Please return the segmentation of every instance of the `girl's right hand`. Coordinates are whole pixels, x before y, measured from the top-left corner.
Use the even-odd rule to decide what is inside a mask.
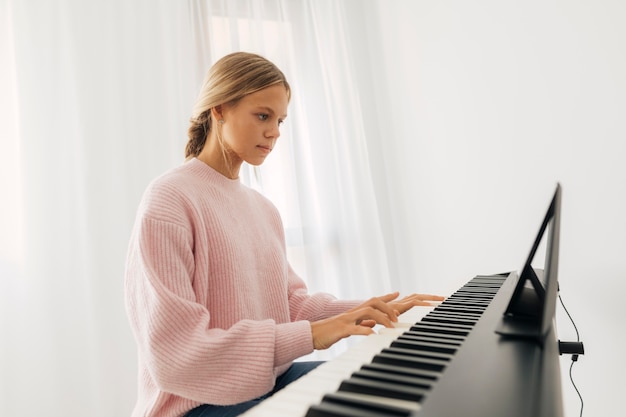
[[[311,323],[313,341],[315,349],[327,349],[339,340],[352,335],[368,335],[374,333],[373,327],[378,324],[388,327],[394,327],[393,323],[397,321],[398,312],[389,303],[397,298],[399,294],[396,292],[380,297],[375,297],[350,310],[338,315]]]

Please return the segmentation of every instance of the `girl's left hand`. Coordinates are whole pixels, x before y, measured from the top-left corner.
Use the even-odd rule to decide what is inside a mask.
[[[445,297],[436,295],[426,294],[413,294],[397,300],[392,301],[388,303],[392,308],[400,314],[404,313],[410,309],[415,306],[435,306],[445,299]]]

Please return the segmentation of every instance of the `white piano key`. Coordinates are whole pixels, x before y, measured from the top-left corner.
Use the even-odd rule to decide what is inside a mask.
[[[434,310],[436,306],[416,306],[399,316],[398,321],[400,325],[404,326],[409,327],[419,321],[430,312]]]

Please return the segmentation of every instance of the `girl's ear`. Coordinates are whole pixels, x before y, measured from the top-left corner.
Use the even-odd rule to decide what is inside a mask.
[[[219,105],[212,108],[211,109],[211,115],[213,120],[216,121],[223,119],[223,109],[222,105]]]

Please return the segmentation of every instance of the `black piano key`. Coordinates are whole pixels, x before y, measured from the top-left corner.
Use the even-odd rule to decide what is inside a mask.
[[[474,307],[479,308],[486,309],[492,300],[490,297],[466,296],[461,297],[453,297],[447,300],[446,305],[450,305],[454,304],[461,305],[468,307]]]
[[[375,410],[370,407],[365,408],[359,406],[357,402],[353,404],[339,404],[326,400],[318,404],[310,407],[305,417],[411,417],[411,411],[407,410],[386,412],[379,410]]]
[[[455,313],[439,311],[432,311],[432,312],[423,317],[422,322],[424,319],[431,320],[441,319],[444,320],[457,320],[466,321],[472,325],[476,324],[479,320],[481,316],[473,315],[466,315],[468,314],[463,315]]]
[[[416,323],[411,327],[423,326],[430,327],[444,328],[448,329],[453,330],[467,331],[468,332],[472,330],[472,326],[470,325],[454,324],[439,324],[428,321],[424,322],[425,321],[421,321]]]
[[[454,343],[458,342],[462,342],[465,340],[465,336],[453,335],[442,333],[436,333],[426,330],[421,329],[417,330],[409,330],[405,331],[402,335],[404,337],[428,337],[439,340],[443,343],[448,341]]]
[[[450,302],[455,301],[459,301],[464,300],[468,302],[482,302],[488,301],[492,298],[492,294],[486,293],[471,293],[456,293],[446,298],[441,304]]]
[[[470,283],[458,289],[455,293],[464,292],[491,292],[493,293],[498,291],[502,284],[486,284]]]
[[[499,291],[496,289],[490,289],[486,290],[482,289],[480,290],[475,290],[459,291],[449,296],[448,299],[453,298],[464,298],[478,300],[484,299],[485,300],[492,300],[495,295]]]
[[[458,291],[462,291],[471,290],[476,289],[474,290],[489,289],[497,289],[501,287],[502,283],[503,282],[486,282],[474,281],[470,281],[465,285],[459,288]]]
[[[464,294],[456,294],[447,298],[447,299],[443,301],[450,302],[457,302],[468,303],[470,304],[474,303],[480,306],[484,306],[489,304],[491,297],[487,296],[477,296],[476,294],[466,293]]]
[[[500,285],[505,281],[510,274],[511,273],[503,273],[505,274],[489,275],[478,275],[473,278],[469,281],[470,283],[477,282],[481,282],[488,283],[492,282],[494,283],[499,281]]]
[[[499,288],[499,284],[485,283],[479,283],[471,282],[460,288],[454,293],[465,292],[487,292],[496,290]]]
[[[453,355],[457,352],[457,348],[447,345],[439,343],[426,342],[422,342],[400,338],[398,338],[392,342],[390,346],[393,347],[408,349],[442,353],[449,355]]]
[[[484,309],[472,307],[463,307],[452,305],[444,305],[442,302],[436,309],[437,311],[448,312],[460,313],[461,314],[466,313],[470,313],[482,315]]]
[[[382,350],[381,353],[386,353],[410,356],[416,358],[422,358],[438,360],[445,361],[450,361],[454,355],[430,351],[420,351],[420,350],[391,346]]]
[[[356,377],[353,376],[345,380],[340,384],[339,392],[350,392],[369,395],[398,399],[407,401],[420,402],[428,392],[428,388],[418,387],[386,381],[384,382],[368,378]]]
[[[371,399],[366,395],[354,395],[350,393],[342,392],[338,392],[325,395],[320,404],[314,405],[310,407],[305,417],[410,417],[417,407],[404,407],[377,401],[376,397]]]
[[[441,311],[432,311],[422,318],[421,322],[426,318],[431,319],[435,319],[439,318],[443,319],[462,320],[466,320],[475,324],[480,320],[481,315],[477,314],[460,314],[455,312]]]
[[[497,282],[475,281],[471,281],[464,285],[465,286],[459,288],[459,291],[466,290],[464,289],[471,288],[475,288],[479,289],[483,288],[490,289],[497,289],[501,287],[503,283],[504,282]]]
[[[450,299],[444,304],[447,306],[454,306],[458,307],[459,306],[465,308],[471,307],[472,308],[483,309],[483,310],[487,307],[489,303],[487,302],[463,299]]]
[[[437,318],[435,317],[444,318],[455,319],[471,321],[475,323],[480,319],[481,315],[477,314],[460,314],[458,313],[433,310],[423,317],[422,320],[425,318]]]
[[[476,321],[472,320],[460,319],[443,317],[435,315],[430,316],[426,316],[422,318],[422,322],[431,322],[445,324],[461,325],[466,326],[471,326],[475,325]]]
[[[464,300],[468,302],[477,302],[481,303],[485,303],[489,304],[493,299],[492,295],[475,294],[471,293],[460,295],[448,298],[451,301]]]
[[[409,368],[404,366],[398,366],[384,363],[374,362],[362,365],[361,370],[369,370],[379,372],[410,376],[434,382],[439,378],[441,372],[422,369]]]
[[[422,331],[432,333],[461,336],[468,336],[471,329],[466,329],[458,328],[450,326],[443,326],[429,325],[425,323],[420,322],[413,325],[410,329],[410,331]]]
[[[431,337],[431,335],[426,333],[421,334],[411,333],[405,332],[395,340],[405,340],[417,342],[423,342],[436,343],[442,345],[453,347],[459,347],[464,339],[460,338],[456,339],[443,337]]]
[[[466,305],[474,305],[480,307],[484,307],[489,304],[489,300],[484,300],[480,298],[458,294],[449,297],[440,304],[447,303],[445,304],[456,303],[462,303]]]
[[[442,372],[445,368],[447,364],[447,361],[425,358],[418,358],[399,354],[384,352],[384,351],[377,354],[373,357],[372,362],[383,363],[398,366],[404,366],[416,369],[421,369],[425,370]]]
[[[429,389],[432,385],[434,381],[433,379],[416,376],[406,375],[386,371],[367,369],[362,369],[353,373],[351,377],[355,377],[369,379],[381,382],[402,384],[406,386],[418,387],[425,389]]]

